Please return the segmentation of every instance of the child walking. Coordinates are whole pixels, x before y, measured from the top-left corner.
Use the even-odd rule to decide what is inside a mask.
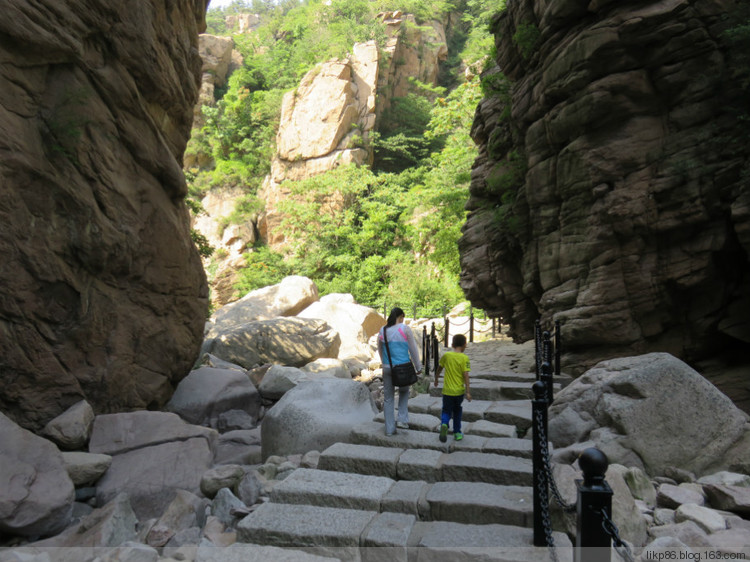
[[[466,336],[459,334],[452,337],[452,344],[453,351],[447,352],[440,358],[439,365],[435,373],[434,386],[438,386],[440,372],[445,371],[444,382],[442,392],[442,405],[441,424],[439,438],[441,442],[446,442],[449,422],[453,417],[453,433],[456,441],[463,439],[463,435],[461,431],[462,405],[464,395],[470,403],[471,399],[469,379],[470,363],[469,358],[464,352],[467,346]]]

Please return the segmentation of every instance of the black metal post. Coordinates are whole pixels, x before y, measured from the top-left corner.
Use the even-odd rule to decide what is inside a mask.
[[[576,480],[578,489],[577,504],[577,530],[575,556],[575,562],[609,562],[611,555],[611,537],[606,531],[603,524],[604,516],[611,521],[612,490],[604,478],[608,465],[608,460],[605,454],[596,448],[590,448],[583,451],[578,462],[584,476],[583,480]]]
[[[539,322],[538,318],[535,322],[535,352],[536,374],[536,380],[540,380],[541,373],[542,353],[541,330],[540,320]]]
[[[544,384],[545,388],[546,396],[548,404],[552,404],[554,397],[553,377],[551,371],[551,365],[546,361],[542,363],[542,374],[540,380]],[[546,426],[545,431],[546,433]]]
[[[444,324],[445,328],[444,337],[444,346],[447,347],[449,346],[449,333],[450,321],[448,315],[444,316]]]
[[[474,339],[474,320],[473,307],[470,307],[470,313],[469,326],[470,336],[469,340],[472,344],[473,343]]]
[[[426,366],[428,365],[429,357],[429,341],[427,338],[427,331],[426,326],[423,326],[422,337],[422,364]],[[429,374],[429,366],[426,369],[427,374]]]
[[[556,320],[555,322],[554,335],[555,333],[554,342],[554,353],[555,357],[554,368],[554,376],[560,376],[561,372],[561,363],[560,365],[561,357],[561,325],[560,320]]]
[[[547,411],[546,388],[544,383],[537,381],[532,386],[534,397],[532,401],[532,438],[533,450],[532,454],[533,468],[533,542],[535,546],[548,546],[546,532],[544,526],[544,515],[549,512],[548,497],[547,492],[548,482],[543,460],[543,448],[548,446],[546,439]]]

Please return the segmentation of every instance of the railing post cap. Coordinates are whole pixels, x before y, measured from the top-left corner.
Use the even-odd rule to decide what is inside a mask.
[[[601,485],[604,481],[604,477],[609,465],[608,457],[600,450],[592,447],[584,450],[579,456],[578,463],[584,477],[584,485],[588,486],[597,485]]]
[[[546,397],[546,392],[547,388],[545,383],[542,381],[536,381],[532,386],[533,393],[536,400],[544,400]]]

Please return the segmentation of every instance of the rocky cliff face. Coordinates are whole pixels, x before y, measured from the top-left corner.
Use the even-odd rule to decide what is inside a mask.
[[[461,241],[462,286],[473,304],[504,318],[519,341],[531,338],[535,318],[562,320],[565,346],[564,361],[574,373],[600,359],[653,350],[665,351],[690,360],[739,349],[750,342],[750,201],[747,142],[736,142],[744,127],[733,112],[743,95],[732,75],[733,53],[722,33],[729,24],[724,15],[736,5],[728,0],[672,0],[631,2],[563,0],[555,2],[522,0],[508,2],[508,10],[495,21],[498,69],[510,79],[509,93],[484,100],[478,109],[473,134],[481,149],[473,171],[468,218]]]
[[[262,196],[266,204],[266,211],[259,224],[260,235],[272,246],[279,247],[284,243],[285,235],[280,227],[282,217],[277,210],[278,203],[290,196],[283,182],[298,180],[328,171],[338,166],[352,163],[370,165],[373,157],[369,144],[369,135],[376,128],[394,99],[406,96],[410,90],[409,80],[415,78],[421,82],[436,85],[439,62],[447,57],[446,31],[443,22],[434,21],[425,28],[416,26],[414,15],[398,12],[384,12],[379,15],[389,38],[384,49],[380,50],[374,41],[355,45],[348,59],[322,63],[308,73],[295,91],[286,94],[283,102],[277,140],[277,152],[273,159],[271,173],[264,183]],[[333,201],[331,206],[334,211],[340,203]]]
[[[85,397],[99,412],[159,406],[169,398],[174,384],[187,374],[199,350],[207,305],[207,288],[199,257],[190,239],[182,156],[189,135],[202,67],[197,48],[199,30],[203,29],[206,0],[149,0],[137,6],[93,0],[41,1],[7,0],[0,26],[0,207],[0,411],[33,430]]]

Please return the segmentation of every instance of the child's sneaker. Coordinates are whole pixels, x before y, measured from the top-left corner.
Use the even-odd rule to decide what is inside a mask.
[[[456,441],[459,441],[463,439],[463,434],[460,432],[456,432],[458,433],[454,433],[454,437]]]
[[[442,442],[446,442],[447,440],[448,425],[446,424],[441,424],[440,430],[439,439]]]

